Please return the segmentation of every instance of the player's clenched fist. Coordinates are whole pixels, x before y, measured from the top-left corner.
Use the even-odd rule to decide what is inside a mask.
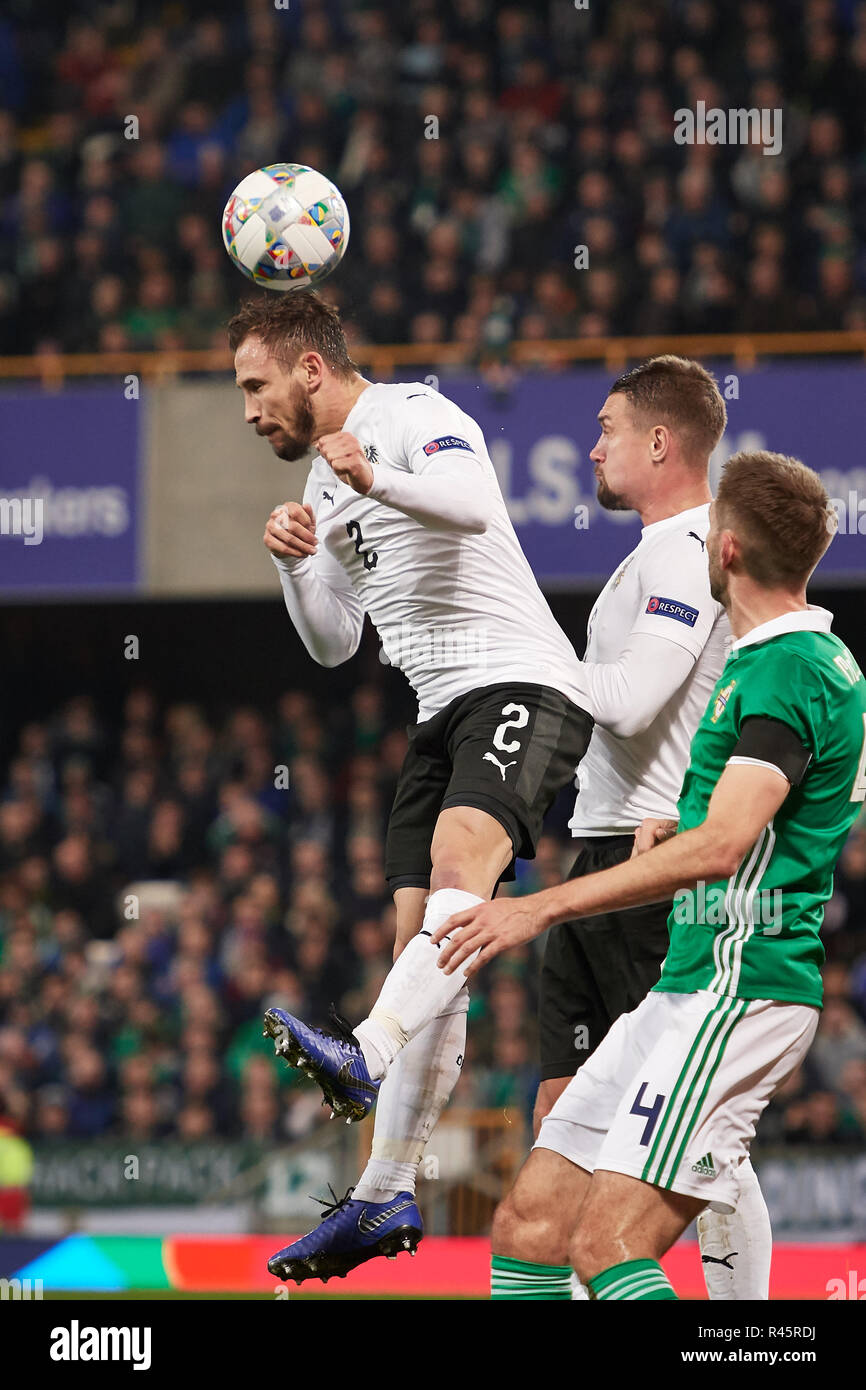
[[[373,483],[373,469],[356,437],[346,431],[321,436],[316,442],[316,447],[319,453],[328,463],[338,478],[362,495],[366,495]]]
[[[316,550],[315,519],[312,508],[307,504],[288,502],[281,505],[273,510],[268,520],[263,538],[265,546],[273,554],[282,558],[299,558],[314,554]]]
[[[635,833],[634,844],[631,857],[636,857],[675,835],[678,828],[678,821],[674,820],[658,818],[645,818],[640,825]]]

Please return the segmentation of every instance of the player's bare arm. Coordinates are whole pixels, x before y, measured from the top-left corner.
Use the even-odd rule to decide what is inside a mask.
[[[700,881],[713,882],[733,874],[752,845],[782,805],[791,785],[782,774],[765,766],[728,765],[715,787],[705,822],[620,865],[519,900],[499,900],[453,915],[431,936],[434,943],[441,944],[439,966],[450,974],[477,951],[481,952],[466,972],[468,978],[500,953],[534,938],[556,923],[670,898]],[[457,932],[451,941],[442,939]]]
[[[355,436],[345,431],[324,435],[316,441],[316,447],[319,453],[331,467],[337,477],[361,495],[367,495],[373,483],[373,468],[367,459],[359,442]]]
[[[272,554],[285,559],[296,559],[315,554],[318,542],[315,533],[315,518],[312,508],[307,504],[287,502],[274,509],[268,518],[263,539],[265,546]]]

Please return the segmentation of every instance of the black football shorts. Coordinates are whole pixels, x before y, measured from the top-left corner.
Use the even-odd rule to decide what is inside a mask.
[[[669,942],[668,921],[672,904],[667,902],[610,912],[552,927],[547,931],[539,992],[539,1027],[542,1080],[572,1076],[594,1051],[619,1015],[634,1010],[658,980]],[[634,842],[632,834],[584,838],[568,879],[575,879],[613,866],[630,858]]]
[[[455,699],[431,719],[409,727],[409,746],[394,798],[386,840],[385,871],[391,891],[404,886],[430,887],[431,845],[437,819],[442,810],[463,805],[483,810],[501,823],[513,841],[514,857],[533,858],[545,814],[561,788],[573,779],[576,766],[586,750],[594,723],[590,715],[556,690],[541,685],[503,683],[477,689]],[[501,877],[514,878],[513,862]]]

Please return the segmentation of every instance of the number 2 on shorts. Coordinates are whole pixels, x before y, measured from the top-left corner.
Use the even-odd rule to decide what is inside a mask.
[[[508,753],[516,752],[520,747],[520,741],[516,739],[506,741],[505,736],[509,729],[522,729],[529,723],[529,712],[525,706],[515,703],[511,703],[503,707],[501,714],[511,716],[498,726],[492,740],[494,747],[501,751]]]

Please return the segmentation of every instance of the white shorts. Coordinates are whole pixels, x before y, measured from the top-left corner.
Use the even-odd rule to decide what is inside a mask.
[[[619,1018],[544,1119],[536,1146],[556,1152],[590,1172],[600,1169],[626,1174],[657,1186],[710,1202],[721,1210],[732,1210],[736,1203],[738,1166],[747,1155],[759,1117],[773,1094],[805,1057],[817,1028],[820,1010],[811,1006],[764,1000],[745,1001],[704,990],[689,994],[650,992],[635,1010]]]

